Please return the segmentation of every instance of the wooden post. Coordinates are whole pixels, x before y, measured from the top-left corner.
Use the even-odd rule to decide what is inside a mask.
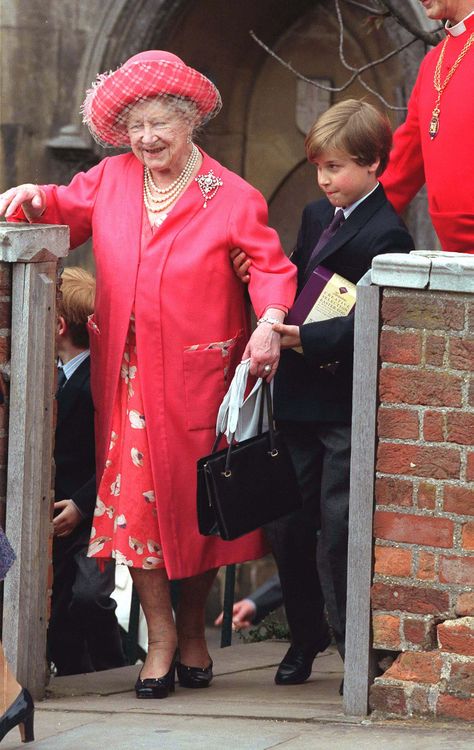
[[[5,579],[3,622],[3,643],[8,660],[20,683],[31,691],[35,698],[43,697],[46,683],[46,642],[50,523],[52,492],[52,457],[54,433],[55,343],[56,313],[56,283],[58,258],[67,255],[69,242],[68,228],[0,223],[0,259],[14,264],[12,276],[11,368],[6,509],[6,532],[18,558]]]
[[[371,610],[370,597],[373,561],[373,518],[375,463],[379,325],[380,313],[380,289],[376,286],[358,286],[355,325],[353,403],[349,521],[346,642],[344,690],[344,713],[351,715],[368,715],[368,688],[375,675],[375,665],[371,645]]]

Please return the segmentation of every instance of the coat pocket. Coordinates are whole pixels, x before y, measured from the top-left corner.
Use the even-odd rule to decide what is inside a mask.
[[[225,341],[197,344],[185,348],[183,355],[184,389],[186,413],[186,426],[188,430],[195,430],[215,428],[218,409],[223,399],[236,365],[236,360],[241,355],[243,340],[243,329],[237,335]]]

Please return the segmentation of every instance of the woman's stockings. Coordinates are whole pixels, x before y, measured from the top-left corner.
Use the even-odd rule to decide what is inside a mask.
[[[131,575],[139,597],[147,623],[149,647],[147,657],[141,672],[141,679],[162,677],[168,672],[177,646],[177,634],[171,606],[168,578],[165,569],[147,570],[135,568],[130,568]]]
[[[10,669],[4,653],[2,646],[0,642],[0,656],[1,686],[0,709],[0,715],[3,715],[5,712],[18,696],[22,689]]]
[[[180,585],[178,606],[176,616],[176,626],[178,638],[178,644],[180,655],[180,661],[187,666],[205,668],[210,664],[210,659],[205,638],[205,607],[208,595],[218,570],[212,569],[200,575],[181,580]]]

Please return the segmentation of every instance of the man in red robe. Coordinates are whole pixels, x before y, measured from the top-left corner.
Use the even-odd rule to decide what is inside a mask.
[[[472,132],[474,125],[474,0],[420,0],[429,19],[446,19],[446,38],[426,55],[422,63],[409,103],[406,121],[396,130],[389,165],[381,178],[387,196],[397,211],[402,212],[426,181],[430,216],[443,250],[474,253],[474,154],[472,144]]]

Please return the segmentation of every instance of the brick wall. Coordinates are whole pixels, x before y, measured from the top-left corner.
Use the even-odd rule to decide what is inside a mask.
[[[474,300],[471,294],[385,289],[382,300],[381,367],[379,380],[378,439],[374,532],[375,540],[375,566],[372,593],[374,647],[394,652],[395,661],[371,688],[370,708],[384,715],[474,719]]]

